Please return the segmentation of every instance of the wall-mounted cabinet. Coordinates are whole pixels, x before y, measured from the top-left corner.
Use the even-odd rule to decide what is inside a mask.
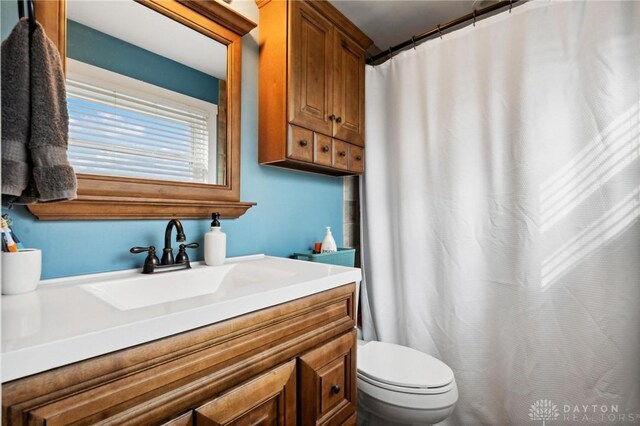
[[[333,175],[346,175],[361,174],[364,170],[364,80],[365,50],[373,43],[370,39],[326,1],[284,1],[256,0],[260,10],[260,78],[259,123],[260,163]]]

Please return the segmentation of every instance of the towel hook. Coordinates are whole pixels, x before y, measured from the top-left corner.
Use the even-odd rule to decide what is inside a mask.
[[[438,23],[437,27],[440,39],[442,39],[442,34],[441,29],[439,24]]]
[[[30,30],[32,33],[35,29],[36,20],[35,13],[35,6],[34,1],[36,0],[27,0],[28,12]]]
[[[475,28],[476,24],[476,9],[473,9],[473,25]]]
[[[29,20],[30,29],[32,32],[35,28],[35,24],[36,20],[35,15],[35,9],[34,0],[21,0],[17,0],[18,6],[18,10],[19,18],[21,19],[25,17],[24,2],[26,1],[27,5],[27,12]]]

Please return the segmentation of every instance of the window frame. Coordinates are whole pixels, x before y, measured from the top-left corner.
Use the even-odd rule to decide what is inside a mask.
[[[208,182],[197,182],[210,184],[217,174],[218,168],[217,160],[219,153],[217,142],[217,124],[218,105],[139,80],[76,60],[67,57],[66,69],[67,79],[77,83],[86,84],[107,91],[112,91],[128,97],[184,111],[201,113],[207,116],[206,125],[208,132],[206,142],[209,152],[206,160],[208,173],[207,178]],[[72,144],[70,136],[69,141],[69,150]],[[175,180],[179,182],[189,182],[185,180]],[[164,180],[157,178],[149,178],[157,180]]]
[[[208,218],[213,211],[219,211],[223,218],[237,218],[257,203],[240,201],[240,145],[241,75],[242,37],[257,25],[221,3],[192,0],[135,0],[140,3],[227,46],[227,74],[226,95],[228,100],[227,109],[227,140],[226,183],[222,185],[86,174],[78,174],[78,199],[57,203],[35,204],[28,206],[29,211],[41,220],[139,219]],[[35,2],[37,15],[46,32],[58,47],[64,64],[66,57],[66,0]]]

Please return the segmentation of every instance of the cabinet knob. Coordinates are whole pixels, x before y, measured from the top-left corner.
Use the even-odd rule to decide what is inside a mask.
[[[329,147],[328,145],[324,145],[322,148],[322,152],[329,152]]]
[[[340,151],[339,154],[340,157],[345,157],[346,155],[346,151]]]
[[[341,390],[341,389],[340,385],[336,384],[334,384],[331,388],[331,392],[334,394],[338,394]]]
[[[357,155],[356,157],[356,161],[360,161],[362,160],[362,156],[361,155]]]
[[[336,116],[333,114],[332,113],[329,117],[329,120],[332,121],[336,120]]]
[[[307,146],[308,143],[307,140],[303,139],[299,141],[300,146],[304,147]]]
[[[342,118],[340,117],[336,117],[335,119],[336,123],[340,123],[342,122]]]

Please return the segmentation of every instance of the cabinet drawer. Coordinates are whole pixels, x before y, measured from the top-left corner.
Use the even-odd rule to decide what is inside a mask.
[[[299,411],[300,415],[300,425],[340,425],[355,413],[356,403],[356,368],[355,361],[356,340],[355,329],[307,353],[299,358],[300,380],[301,391]]]
[[[349,153],[348,158],[349,156],[349,170],[356,173],[364,173],[364,148],[352,145],[349,145],[349,150],[348,148]]]
[[[348,169],[348,143],[334,139],[333,142],[333,167],[346,170]]]
[[[313,131],[291,125],[289,127],[288,145],[287,148],[287,156],[292,159],[309,162],[313,162]]]
[[[314,163],[321,165],[330,166],[332,165],[332,138],[325,135],[315,133],[314,150]]]
[[[201,426],[244,425],[263,425],[295,426],[296,420],[296,380],[295,359],[231,390],[212,401],[196,409],[196,425]]]

